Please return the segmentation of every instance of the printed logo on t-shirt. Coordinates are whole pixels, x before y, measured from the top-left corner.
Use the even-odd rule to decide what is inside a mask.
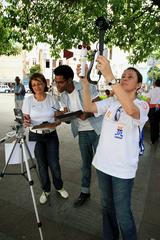
[[[115,138],[122,139],[123,139],[123,126],[119,126],[118,124],[114,137],[115,135]]]

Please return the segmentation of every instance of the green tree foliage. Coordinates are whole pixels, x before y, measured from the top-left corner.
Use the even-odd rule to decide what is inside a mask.
[[[41,68],[39,64],[35,64],[37,65],[32,66],[29,71],[31,73],[28,75],[32,75],[34,73],[40,73],[41,72]]]
[[[3,12],[3,19],[7,28],[12,29],[10,33],[10,38],[22,44],[24,49],[30,50],[35,43],[40,42],[45,42],[50,44],[53,55],[58,57],[59,54],[62,49],[69,49],[72,47],[77,47],[78,44],[83,42],[89,44],[98,41],[99,30],[95,26],[95,20],[102,15],[111,21],[111,29],[108,29],[105,35],[105,42],[108,47],[114,46],[118,46],[122,49],[130,52],[130,63],[136,63],[146,59],[153,51],[159,54],[160,52],[160,7],[159,0],[101,0],[97,1],[89,0],[12,0],[6,0],[7,5]]]
[[[151,67],[148,72],[147,74],[149,78],[149,79],[154,80],[160,79],[160,67],[159,69],[156,65],[155,67]]]
[[[12,29],[6,26],[5,21],[4,23],[3,12],[2,6],[0,3],[0,55],[15,55],[19,53],[20,53],[20,48],[10,36]]]

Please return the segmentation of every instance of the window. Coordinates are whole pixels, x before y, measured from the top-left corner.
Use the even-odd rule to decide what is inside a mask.
[[[110,48],[109,51],[109,59],[112,60],[112,56],[113,52],[112,53],[112,48]]]
[[[32,65],[36,65],[36,58],[33,58],[32,61]]]
[[[48,59],[46,59],[46,68],[50,68],[50,60]]]
[[[63,65],[63,60],[59,60],[59,65]]]

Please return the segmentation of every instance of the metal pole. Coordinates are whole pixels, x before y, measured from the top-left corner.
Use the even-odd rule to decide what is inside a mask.
[[[39,229],[40,239],[43,240],[43,236],[41,226],[42,228],[42,223],[40,221],[38,212],[36,202],[34,193],[33,189],[33,185],[34,183],[31,177],[31,175],[28,161],[27,157],[26,150],[28,151],[27,147],[26,146],[25,140],[23,138],[21,139],[22,145],[22,149],[23,153],[24,161],[26,168],[29,184],[32,198],[35,212],[36,217],[37,221],[38,229]]]

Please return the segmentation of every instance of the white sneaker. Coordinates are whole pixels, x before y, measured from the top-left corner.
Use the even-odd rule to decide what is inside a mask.
[[[42,192],[42,196],[41,194],[39,201],[41,204],[45,204],[47,201],[50,194],[50,192]]]
[[[61,195],[61,197],[66,199],[67,197],[68,199],[69,195],[67,191],[63,188],[59,190],[56,191]]]

